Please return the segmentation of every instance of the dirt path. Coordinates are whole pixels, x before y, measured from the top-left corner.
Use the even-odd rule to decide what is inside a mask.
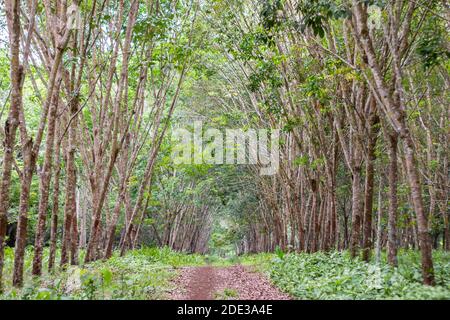
[[[240,265],[228,267],[214,267],[210,266],[200,267],[187,267],[180,269],[180,274],[174,281],[175,288],[171,293],[169,298],[175,300],[200,300],[223,299],[256,300],[288,300],[289,296],[281,292],[276,288],[262,275]]]

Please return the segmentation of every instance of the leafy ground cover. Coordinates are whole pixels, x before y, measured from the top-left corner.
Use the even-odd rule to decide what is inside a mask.
[[[257,266],[258,270],[267,273],[274,284],[290,295],[298,299],[450,299],[450,252],[434,251],[434,259],[437,285],[434,287],[424,286],[421,282],[420,259],[419,252],[412,251],[402,251],[399,255],[399,268],[393,268],[386,264],[385,256],[379,264],[373,262],[367,263],[357,259],[352,259],[347,252],[319,253],[310,254],[304,253],[285,254],[281,252],[274,254],[261,254],[242,257],[240,261],[244,264]]]
[[[44,300],[77,299],[162,299],[170,289],[171,281],[176,274],[176,269],[182,266],[196,266],[205,264],[205,258],[200,255],[189,255],[175,252],[167,248],[145,248],[137,250],[129,251],[125,256],[121,257],[116,254],[110,259],[106,261],[97,261],[81,267],[71,266],[65,270],[56,272],[51,274],[47,273],[40,279],[27,277],[23,289],[17,289],[10,287],[6,287],[4,292],[0,299],[40,299]],[[6,284],[10,284],[13,254],[11,250],[7,250],[6,269]],[[31,268],[32,255],[29,249],[26,256],[25,268]]]
[[[251,266],[254,271],[266,274],[273,284],[292,297],[298,299],[450,299],[450,252],[435,251],[433,255],[435,267],[437,285],[433,288],[421,284],[420,256],[417,251],[400,251],[399,256],[399,268],[393,268],[387,265],[385,256],[379,264],[374,261],[367,263],[357,259],[351,259],[348,252],[316,253],[264,253],[224,258],[213,255],[203,255],[178,253],[166,248],[143,248],[138,250],[129,251],[125,256],[121,257],[116,254],[107,261],[97,261],[80,267],[72,265],[65,270],[52,273],[45,273],[42,278],[26,277],[24,288],[18,289],[7,286],[0,299],[40,299],[44,300],[75,299],[163,299],[168,298],[175,285],[173,281],[179,273],[180,268],[188,266],[195,267],[208,265],[225,268],[237,265]],[[5,283],[9,286],[12,272],[13,252],[9,248],[6,252]],[[32,250],[28,249],[24,267],[31,270]],[[233,298],[233,293],[223,290],[222,294],[216,298]],[[46,267],[48,252],[45,252],[44,266]]]

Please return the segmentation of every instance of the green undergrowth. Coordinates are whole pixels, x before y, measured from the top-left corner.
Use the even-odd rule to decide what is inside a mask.
[[[215,293],[214,295],[214,299],[217,300],[236,300],[239,296],[238,292],[234,289],[226,288],[221,291]]]
[[[431,287],[422,285],[422,279],[420,265],[420,253],[412,250],[399,252],[399,268],[394,268],[387,265],[385,256],[379,264],[373,261],[369,263],[364,262],[358,259],[352,259],[347,252],[319,253],[310,254],[304,253],[295,253],[285,254],[281,252],[274,254],[260,254],[241,257],[241,264],[254,265],[258,270],[267,273],[274,284],[295,298],[300,299],[433,299],[450,299],[450,252],[435,251],[433,254],[437,286]]]
[[[205,259],[202,255],[177,253],[167,248],[145,248],[137,250],[129,251],[125,256],[121,257],[116,253],[106,261],[99,260],[80,267],[72,265],[63,271],[58,271],[51,274],[46,273],[40,278],[34,278],[28,275],[25,280],[23,288],[19,289],[10,287],[10,276],[12,269],[12,250],[8,250],[7,255],[5,273],[5,291],[0,299],[52,300],[81,299],[163,299],[171,287],[170,282],[176,274],[176,269],[183,266],[196,266],[206,264]],[[26,256],[25,265],[26,275],[30,274],[32,257],[30,249]],[[45,267],[48,255],[45,251],[44,260]]]
[[[357,259],[352,259],[347,252],[317,253],[312,254],[302,253],[284,253],[279,250],[274,253],[264,253],[223,258],[215,255],[205,255],[177,253],[167,248],[146,248],[130,251],[121,258],[116,252],[112,258],[106,261],[99,260],[83,266],[70,266],[66,270],[46,273],[40,278],[30,277],[32,256],[31,248],[27,249],[25,264],[25,282],[22,290],[10,287],[13,262],[13,250],[8,248],[5,255],[6,261],[4,273],[5,291],[0,299],[45,299],[164,299],[172,288],[171,280],[176,276],[178,267],[209,265],[223,267],[239,264],[252,267],[255,271],[265,273],[278,288],[298,299],[450,299],[450,253],[439,251],[433,253],[437,285],[433,288],[421,284],[420,254],[416,251],[400,251],[399,256],[399,268],[394,268],[387,265],[385,255],[379,265],[374,261],[367,263]],[[233,292],[223,292],[217,298],[235,299]],[[47,266],[48,252],[44,251],[44,266]],[[80,252],[81,262],[84,253]]]

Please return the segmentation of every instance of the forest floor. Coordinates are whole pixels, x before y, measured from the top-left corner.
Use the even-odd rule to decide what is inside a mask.
[[[284,253],[280,251],[239,256],[222,257],[217,255],[186,254],[173,251],[167,248],[144,248],[133,250],[121,257],[116,251],[112,258],[105,261],[101,260],[77,266],[70,266],[65,269],[58,268],[50,273],[45,268],[42,278],[31,277],[33,251],[31,247],[26,250],[24,288],[11,287],[14,253],[12,248],[6,248],[4,276],[5,290],[0,299],[17,300],[150,300],[173,299],[257,300],[276,299],[304,299],[311,300],[334,299],[342,300],[393,299],[443,299],[450,300],[450,253],[437,250],[433,252],[434,265],[436,277],[436,287],[422,286],[421,263],[420,252],[413,250],[401,250],[398,257],[399,263],[398,268],[392,268],[386,262],[386,255],[383,251],[380,263],[373,259],[368,263],[358,259],[352,259],[348,252]],[[44,266],[48,265],[48,248],[44,249]],[[80,251],[80,262],[84,257],[84,251]],[[60,261],[58,250],[56,262]]]
[[[236,265],[225,267],[209,266],[191,267],[185,267],[180,269],[179,274],[173,281],[175,288],[169,296],[170,299],[179,300],[210,300],[214,299],[235,300],[288,300],[290,297],[273,286],[265,276],[253,270],[248,266]]]

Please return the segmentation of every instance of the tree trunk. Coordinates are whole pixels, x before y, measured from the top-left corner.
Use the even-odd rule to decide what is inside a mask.
[[[397,144],[398,139],[397,135],[394,133],[388,136],[389,152],[389,200],[388,223],[388,234],[387,253],[387,257],[388,263],[394,266],[398,266],[397,255],[397,186],[398,175],[397,162]]]
[[[32,140],[30,139],[24,143],[22,141],[22,152],[24,156],[24,167],[22,175],[19,205],[19,213],[15,246],[14,255],[13,285],[20,288],[23,284],[23,275],[24,259],[27,236],[28,217],[29,207],[29,201],[30,191],[36,156],[33,151],[33,147]]]
[[[377,264],[379,264],[381,260],[382,242],[382,229],[383,207],[383,203],[382,199],[383,187],[382,177],[380,177],[379,187],[378,194],[378,216],[377,220],[376,241],[376,260]]]
[[[38,220],[35,238],[33,263],[32,270],[32,275],[41,275],[42,271],[42,254],[44,242],[45,230],[47,214],[49,195],[50,182],[52,177],[53,161],[54,146],[56,122],[56,115],[58,107],[59,93],[61,78],[60,76],[57,81],[56,88],[53,94],[53,100],[49,111],[48,124],[44,160],[41,176],[39,205],[38,210]]]
[[[361,219],[362,204],[361,199],[361,168],[358,164],[353,167],[352,173],[352,229],[350,247],[351,256],[355,258],[358,254],[358,250],[360,243]],[[356,160],[360,157],[355,156]],[[360,161],[355,160],[356,163]],[[359,152],[358,150],[354,152]]]
[[[367,62],[373,76],[375,92],[373,93],[378,95],[386,110],[385,112],[393,127],[402,139],[407,171],[407,175],[414,207],[416,214],[418,225],[418,233],[419,241],[422,257],[422,271],[424,284],[429,285],[434,285],[434,271],[432,259],[432,254],[431,239],[428,230],[428,225],[427,216],[424,209],[423,201],[415,156],[414,146],[410,131],[407,124],[405,112],[406,108],[402,103],[402,98],[394,99],[392,94],[390,93],[382,75],[380,67],[377,60],[373,44],[369,34],[367,22],[367,6],[357,0],[353,0],[353,10],[358,31],[358,37],[360,37],[363,49],[367,57]],[[397,69],[395,70],[397,95],[402,95],[401,77],[398,70],[398,61],[396,61]],[[395,52],[391,45],[390,50],[394,57],[398,59],[398,52]],[[393,46],[398,49],[398,46]]]
[[[375,150],[377,140],[378,130],[376,127],[379,121],[378,117],[375,113],[375,107],[376,107],[374,99],[372,99],[372,110],[369,121],[369,127],[366,166],[365,189],[364,223],[363,257],[363,260],[368,262],[370,259],[370,253],[372,245],[372,241],[371,237],[372,233],[372,214],[373,206],[374,172]]]
[[[4,150],[3,167],[0,185],[0,292],[2,292],[3,282],[4,250],[7,225],[7,212],[9,208],[9,198],[11,179],[11,174],[13,162],[16,133],[19,123],[19,111],[22,107],[22,88],[23,68],[20,64],[19,50],[20,44],[20,0],[7,0],[5,3],[6,14],[9,32],[10,54],[11,58],[10,63],[11,93],[11,100],[9,114],[4,127],[5,134],[4,143]]]
[[[432,247],[431,238],[429,233],[427,215],[424,209],[420,183],[415,160],[413,142],[409,134],[404,134],[403,139],[403,144],[407,169],[413,204],[416,212],[417,220],[419,244],[422,255],[422,271],[424,279],[424,283],[428,285],[434,285],[434,271],[432,259]]]
[[[69,131],[68,144],[66,152],[66,199],[64,213],[63,238],[62,239],[61,256],[60,265],[63,266],[68,263],[69,259],[68,255],[71,248],[72,238],[71,239],[73,217],[76,210],[76,166],[75,168],[76,128],[77,121],[75,118],[70,125]],[[75,116],[78,108],[76,102],[72,100],[71,115]]]
[[[61,169],[60,165],[61,161],[60,157],[61,155],[61,147],[59,143],[59,136],[55,135],[54,143],[55,143],[56,152],[55,173],[53,186],[52,209],[51,223],[50,238],[50,246],[49,255],[48,268],[49,272],[53,271],[55,261],[57,242],[57,230],[58,226],[59,206],[60,175]]]

